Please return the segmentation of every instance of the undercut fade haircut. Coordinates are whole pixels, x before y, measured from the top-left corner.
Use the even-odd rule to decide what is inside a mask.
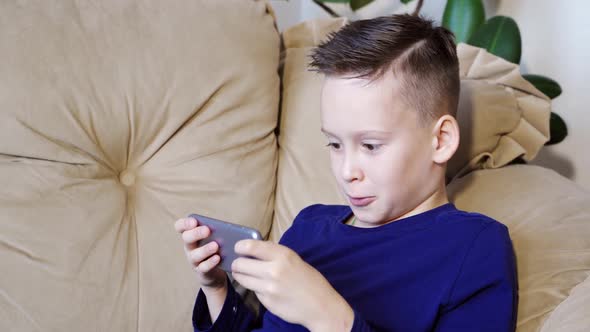
[[[433,21],[416,15],[401,14],[354,21],[328,36],[327,40],[315,48],[311,53],[310,70],[330,76],[368,79],[374,81],[382,77],[390,69],[401,84],[400,92],[402,100],[408,107],[418,112],[418,118],[422,124],[428,124],[445,114],[449,114],[455,117],[460,90],[459,66],[453,33],[444,27],[434,26]]]

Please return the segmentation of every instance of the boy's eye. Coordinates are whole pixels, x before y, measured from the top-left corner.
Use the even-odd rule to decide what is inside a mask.
[[[381,146],[378,144],[373,144],[363,143],[362,146],[366,149],[370,151],[374,151],[378,149]]]
[[[329,147],[336,150],[340,149],[340,144],[338,143],[330,142],[326,145]]]

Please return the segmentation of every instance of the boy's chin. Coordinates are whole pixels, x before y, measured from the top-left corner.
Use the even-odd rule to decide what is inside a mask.
[[[378,214],[373,211],[372,211],[366,207],[361,207],[361,208],[353,206],[349,204],[354,214],[358,220],[363,222],[364,223],[369,224],[373,224],[378,225],[380,222],[382,218],[379,217]]]

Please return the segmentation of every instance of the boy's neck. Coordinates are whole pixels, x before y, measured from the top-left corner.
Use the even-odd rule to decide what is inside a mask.
[[[443,186],[437,190],[433,193],[425,200],[421,203],[414,209],[404,216],[406,217],[412,215],[417,214],[431,210],[439,206],[449,203],[448,194],[447,196],[446,188]]]
[[[391,221],[391,222],[395,222],[397,220],[405,218],[422,213],[428,211],[445,204],[450,202],[449,201],[445,185],[441,185],[429,196],[415,207],[406,213]]]

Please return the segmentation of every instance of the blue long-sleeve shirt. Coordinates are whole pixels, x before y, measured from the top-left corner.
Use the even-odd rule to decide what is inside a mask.
[[[518,288],[514,252],[506,226],[484,215],[459,211],[451,202],[431,210],[374,228],[359,228],[344,224],[353,211],[347,206],[312,205],[301,211],[290,228],[282,237],[280,243],[292,249],[308,263],[318,270],[353,308],[355,316],[352,331],[356,332],[383,331],[402,332],[425,331],[514,331],[517,316]],[[199,291],[193,314],[194,331],[279,331],[284,332],[307,331],[304,327],[290,324],[262,307],[259,320],[248,310],[235,290],[231,287],[218,319],[211,325],[205,296]]]

